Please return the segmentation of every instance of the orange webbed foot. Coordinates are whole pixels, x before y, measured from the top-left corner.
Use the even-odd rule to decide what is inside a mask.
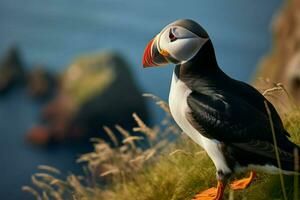
[[[219,180],[217,188],[211,188],[201,192],[196,195],[192,200],[221,200],[223,195],[224,189],[224,185]]]
[[[247,188],[249,186],[256,176],[256,173],[252,171],[251,171],[250,176],[248,178],[240,179],[242,180],[237,180],[233,182],[230,184],[230,188],[233,190],[241,190]]]

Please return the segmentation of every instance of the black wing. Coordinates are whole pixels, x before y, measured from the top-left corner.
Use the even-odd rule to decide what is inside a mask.
[[[187,102],[191,112],[187,112],[187,117],[191,124],[203,134],[209,138],[218,140],[224,143],[240,149],[246,152],[250,152],[268,158],[275,160],[275,151],[272,132],[268,115],[266,109],[262,111],[243,99],[244,98],[223,91],[218,93],[219,92],[210,93],[210,95],[205,94],[195,91],[194,91],[187,97]],[[282,128],[282,123],[274,123],[276,139],[282,159],[288,161],[293,161],[293,155],[292,153],[295,145],[289,141],[286,135],[286,131]]]
[[[216,93],[212,95],[208,95],[194,91],[187,97],[187,103],[191,110],[188,114],[192,124],[199,125],[204,130],[207,137],[226,142],[239,142],[248,141],[252,139],[267,140],[272,139],[272,133],[270,127],[270,123],[267,114],[261,112],[251,105],[239,97],[230,95],[223,92],[220,94]],[[281,127],[275,127],[277,135]]]
[[[289,133],[285,131],[282,121],[279,115],[274,107],[261,93],[251,86],[243,82],[231,79],[231,83],[232,87],[231,92],[240,97],[245,101],[251,105],[255,105],[255,108],[261,112],[265,113],[266,115],[266,110],[265,101],[270,109],[272,120],[276,126],[282,130],[287,136],[291,136],[290,135]]]

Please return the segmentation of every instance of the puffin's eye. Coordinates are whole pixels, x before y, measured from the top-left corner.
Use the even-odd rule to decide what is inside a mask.
[[[176,36],[172,33],[172,29],[170,29],[169,32],[169,38],[171,42],[176,41],[177,40]]]

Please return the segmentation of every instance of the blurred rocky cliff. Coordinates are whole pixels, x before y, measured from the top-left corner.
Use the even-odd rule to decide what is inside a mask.
[[[0,97],[5,95],[17,87],[26,89],[28,95],[34,100],[41,100],[44,105],[41,112],[39,124],[28,131],[26,137],[30,142],[41,145],[64,142],[82,142],[94,136],[100,136],[98,132],[102,132],[102,126],[115,126],[117,123],[125,128],[131,128],[135,124],[132,117],[132,113],[137,113],[143,120],[148,121],[148,114],[145,101],[139,88],[131,72],[130,67],[123,57],[117,53],[113,52],[105,52],[93,54],[88,54],[75,59],[71,65],[60,75],[54,74],[41,65],[27,67],[24,63],[20,50],[16,47],[10,47],[0,62]],[[102,138],[107,139],[108,135],[102,135]]]
[[[148,120],[146,105],[141,92],[131,72],[128,63],[119,54],[111,52],[105,52],[97,54],[83,56],[75,60],[68,68],[61,77],[58,93],[51,102],[45,106],[42,112],[43,123],[31,129],[28,134],[28,139],[33,142],[39,144],[43,144],[53,142],[70,141],[87,139],[98,134],[103,125],[112,126],[119,124],[125,127],[132,127],[134,123],[131,116],[136,111],[143,119]],[[103,139],[108,136],[102,135]]]
[[[284,5],[280,12],[276,15],[273,21],[272,27],[273,37],[273,45],[271,50],[263,59],[258,69],[256,78],[257,78],[254,82],[255,86],[262,90],[262,91],[266,89],[274,86],[274,83],[282,83],[288,91],[296,101],[299,106],[300,104],[300,0],[291,0],[287,1],[286,0]],[[280,103],[281,107],[285,107],[285,102],[289,99],[284,99],[280,93],[281,97],[276,99],[276,97],[280,91],[277,91],[273,99],[274,102],[280,99]]]
[[[24,64],[22,60],[19,52],[17,48],[17,47],[14,46],[9,48],[0,62],[0,95],[2,95],[9,91],[12,88],[21,84],[25,82],[25,77]]]
[[[30,71],[25,70],[27,69],[25,62],[23,60],[21,51],[15,46],[11,46],[5,53],[5,54],[0,61],[0,96],[4,95],[11,91],[13,88],[25,86],[27,90],[29,95],[34,99],[39,100],[48,98],[54,94],[57,83],[57,79],[54,74],[48,71],[41,65],[34,68]]]

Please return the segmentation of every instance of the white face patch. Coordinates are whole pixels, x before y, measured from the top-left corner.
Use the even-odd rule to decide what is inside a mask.
[[[202,38],[190,31],[182,27],[178,26],[168,26],[158,35],[157,42],[157,46],[159,51],[166,51],[174,58],[180,62],[180,63],[185,62],[193,58],[201,48],[208,40],[208,38]]]

